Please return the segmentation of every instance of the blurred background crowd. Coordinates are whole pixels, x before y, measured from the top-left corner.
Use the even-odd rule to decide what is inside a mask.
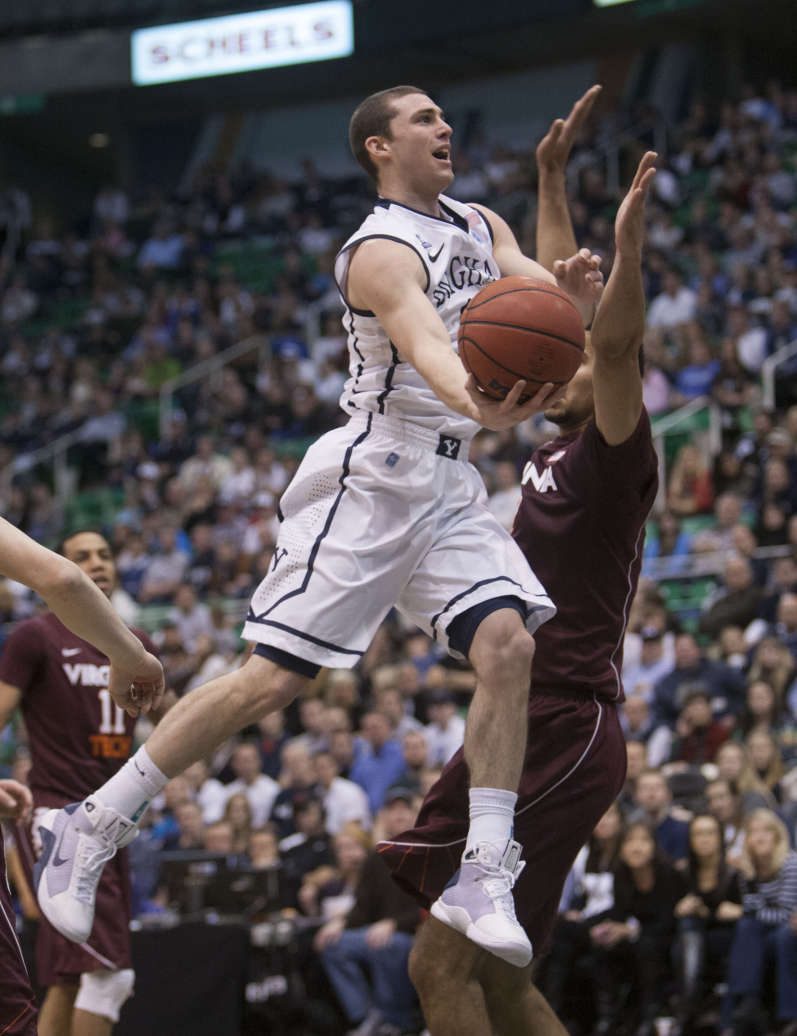
[[[577,239],[612,263],[612,227],[619,194],[609,183],[599,144],[609,125],[621,138],[621,181],[650,145],[661,151],[648,218],[644,271],[647,300],[645,397],[660,452],[664,484],[648,527],[643,574],[623,650],[628,773],[625,790],[579,856],[565,892],[554,951],[542,968],[542,986],[575,1033],[633,1031],[671,1014],[688,1031],[762,1032],[797,1015],[797,352],[786,348],[797,340],[797,89],[763,81],[720,105],[694,98],[682,118],[664,124],[652,108],[597,116],[574,148],[569,192]],[[240,623],[250,594],[271,562],[276,533],[276,503],[310,440],[345,419],[336,404],[347,373],[346,343],[331,265],[337,248],[373,203],[362,178],[331,178],[307,158],[289,179],[250,164],[201,168],[186,187],[134,196],[111,184],[58,233],[17,184],[4,195],[18,216],[0,257],[0,512],[36,539],[53,546],[66,529],[101,527],[115,551],[118,584],[112,600],[125,619],[153,632],[172,689],[180,696],[241,661]],[[307,957],[350,1016],[374,1005],[374,988],[354,988],[334,955],[344,930],[368,927],[375,947],[386,932],[414,932],[418,910],[371,867],[376,840],[409,827],[420,799],[462,741],[472,674],[392,613],[356,670],[322,672],[308,698],[264,720],[170,783],[132,852],[137,916],[146,919],[208,906],[230,910],[231,876],[218,900],[188,901],[180,853],[200,850],[225,859],[230,874],[255,872],[279,878],[248,901],[254,918],[266,903],[305,928]],[[509,221],[525,251],[534,254],[535,172],[533,147],[487,146],[477,131],[459,137],[453,196],[487,203]],[[508,527],[518,504],[523,465],[553,430],[541,417],[509,433],[480,433],[471,456],[487,482],[491,506]],[[40,606],[24,586],[0,580],[1,635]],[[27,768],[26,733],[16,719],[0,735],[0,765],[20,778]],[[767,980],[750,985],[749,972],[758,960]]]

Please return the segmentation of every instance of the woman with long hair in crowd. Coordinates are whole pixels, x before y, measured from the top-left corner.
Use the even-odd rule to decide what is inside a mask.
[[[770,684],[780,706],[784,702],[788,690],[795,675],[795,662],[789,650],[776,636],[763,636],[755,647],[752,661],[747,676],[748,681],[764,680]]]
[[[778,743],[772,733],[762,729],[751,731],[746,740],[746,747],[755,776],[762,782],[774,798],[776,802],[780,803],[782,796],[780,783],[785,773],[783,762]]]
[[[730,954],[728,974],[728,995],[733,1014],[732,1036],[743,1036],[762,1031],[767,1022],[766,1014],[772,1012],[782,1027],[780,1036],[797,1036],[797,853],[790,850],[787,829],[772,810],[758,808],[747,818],[745,844],[741,867],[743,876],[742,891],[743,916],[737,923]],[[763,1003],[766,974],[774,976],[774,1003]]]
[[[740,798],[742,815],[746,816],[756,808],[773,808],[775,804],[774,798],[769,790],[756,774],[744,746],[734,741],[726,741],[718,750],[715,759],[719,776],[729,781]]]
[[[763,678],[749,680],[746,692],[745,707],[739,722],[739,728],[742,734],[748,735],[754,730],[760,729],[769,730],[775,729],[780,721],[782,709],[782,703],[778,698],[771,684]]]
[[[333,840],[335,866],[318,868],[305,876],[299,892],[299,903],[305,915],[323,921],[324,925],[319,931],[319,942],[324,943],[331,929],[346,917],[354,902],[354,895],[365,858],[372,847],[371,838],[356,821],[347,821]],[[330,928],[325,931],[329,922]]]
[[[688,868],[686,872],[687,892],[675,905],[675,915],[678,920],[678,971],[680,1000],[679,1014],[684,1033],[688,1033],[705,999],[707,977],[724,977],[735,923],[742,914],[740,875],[726,860],[722,825],[716,817],[706,812],[693,817],[689,826],[689,845]]]
[[[547,999],[556,1013],[561,1017],[567,1004],[572,1003],[571,993],[573,968],[576,961],[588,958],[592,949],[590,934],[593,927],[606,919],[614,901],[614,868],[617,862],[623,829],[623,817],[619,805],[615,801],[598,822],[588,842],[578,854],[567,880],[550,954],[548,958],[545,985]]]
[[[714,497],[710,468],[699,448],[690,442],[681,447],[674,458],[667,491],[667,507],[674,515],[682,517],[699,514],[711,513]]]
[[[668,983],[672,976],[671,952],[676,928],[674,911],[676,903],[682,899],[685,889],[685,879],[657,848],[651,828],[643,823],[633,823],[624,831],[614,877],[614,902],[607,919],[591,929],[590,937],[597,950],[596,975],[599,984],[597,1036],[615,1033],[623,998],[623,974],[630,979],[638,994],[639,1010],[638,1036],[653,1036],[656,1016],[669,1014],[667,1007]]]
[[[247,853],[252,829],[252,809],[247,797],[243,792],[233,794],[227,801],[224,810],[223,817],[230,825],[232,832],[232,852],[236,855],[243,855]]]

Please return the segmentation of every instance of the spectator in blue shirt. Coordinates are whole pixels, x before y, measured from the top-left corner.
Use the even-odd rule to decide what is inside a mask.
[[[349,774],[349,778],[360,785],[366,792],[372,812],[377,812],[384,803],[387,789],[401,778],[405,768],[401,744],[392,737],[392,732],[386,717],[381,712],[371,711],[363,716],[361,724],[361,738],[358,742],[354,761]]]
[[[660,771],[650,768],[642,771],[637,780],[635,792],[635,801],[638,811],[632,819],[646,823],[653,832],[657,846],[663,852],[673,861],[686,860],[689,849],[688,833],[689,829],[687,822],[672,815],[672,795],[666,779]]]
[[[677,394],[681,397],[679,402],[683,403],[695,398],[709,395],[714,381],[721,368],[720,360],[713,357],[701,331],[695,326],[695,330],[691,332],[688,353],[688,363],[675,372],[674,387]]]
[[[675,664],[671,672],[658,681],[654,689],[654,712],[656,724],[674,728],[686,696],[699,688],[706,691],[710,696],[715,716],[741,713],[744,705],[745,683],[743,675],[738,671],[724,664],[704,657],[694,637],[687,632],[676,637],[674,648],[675,652]]]

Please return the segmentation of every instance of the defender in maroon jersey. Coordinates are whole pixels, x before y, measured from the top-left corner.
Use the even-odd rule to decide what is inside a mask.
[[[29,586],[45,600],[54,613],[76,633],[87,636],[105,651],[112,662],[109,685],[133,688],[146,706],[158,705],[163,693],[163,672],[160,664],[125,627],[97,586],[73,562],[50,552],[0,517],[0,573]],[[36,1011],[27,972],[15,931],[14,912],[6,877],[2,834],[0,830],[0,1036],[36,1036]],[[28,817],[33,806],[29,789],[12,780],[0,780],[0,818],[22,821]],[[5,722],[5,699],[0,696],[0,730]],[[81,1036],[76,1026],[71,1032]]]
[[[0,655],[0,725],[19,702],[29,737],[32,763],[29,779],[34,801],[32,822],[19,826],[20,853],[28,879],[33,887],[33,865],[42,848],[37,837],[37,818],[48,809],[78,801],[118,770],[130,755],[135,718],[115,704],[108,689],[110,668],[106,655],[73,632],[51,612],[20,623],[7,640]],[[40,1019],[41,1031],[69,1031],[77,1032],[82,1011],[92,1016],[93,1033],[104,1023],[109,1034],[122,1003],[132,988],[129,928],[131,904],[130,879],[126,853],[119,853],[106,867],[99,886],[95,924],[86,946],[79,946],[63,937],[43,917],[35,949],[39,982],[48,988]],[[73,534],[64,543],[64,551],[107,596],[115,584],[115,568],[108,543],[99,533],[86,531]],[[144,631],[132,631],[147,651],[154,655],[154,647]]]
[[[513,838],[521,844],[527,864],[514,883],[516,912],[538,956],[548,946],[565,878],[576,855],[623,784],[626,750],[615,707],[622,698],[621,669],[623,636],[640,569],[645,522],[657,491],[657,463],[647,414],[643,408],[639,350],[644,328],[644,298],[641,274],[644,199],[652,179],[655,154],[645,155],[615,223],[617,255],[594,325],[585,360],[562,398],[545,415],[560,428],[561,435],[535,452],[523,475],[523,495],[513,534],[557,605],[557,615],[537,631],[528,717],[528,744],[515,813]],[[528,968],[517,969],[474,947],[432,915],[419,933],[409,964],[431,1034],[463,1031],[475,1036],[523,1032],[549,1036],[566,1032],[532,983]],[[459,751],[427,795],[413,830],[377,846],[397,881],[428,907],[445,892],[459,866],[468,824],[468,769]],[[567,123],[551,129],[559,151],[557,176],[541,176],[538,250],[542,263],[552,263],[572,237],[565,200],[561,138]]]

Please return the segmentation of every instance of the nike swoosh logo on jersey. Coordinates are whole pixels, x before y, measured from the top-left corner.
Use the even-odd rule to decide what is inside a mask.
[[[61,648],[62,655],[66,657],[70,657],[75,655],[81,652],[82,648],[76,647],[78,648]]]
[[[440,246],[434,254],[430,251],[427,252],[429,258],[432,263],[436,262],[443,250],[444,245],[440,245]]]

